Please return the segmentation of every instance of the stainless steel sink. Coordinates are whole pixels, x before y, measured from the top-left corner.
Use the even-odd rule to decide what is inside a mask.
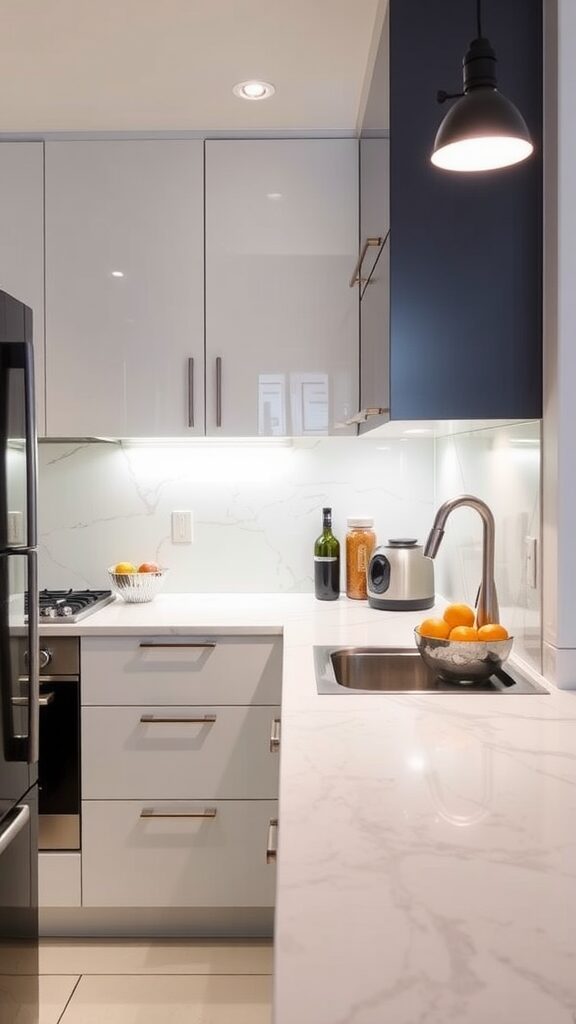
[[[410,648],[315,646],[314,654],[317,688],[319,694],[352,693],[388,693],[399,694],[411,692],[422,693],[499,693],[548,694],[547,690],[520,674],[516,668],[499,669],[488,679],[481,682],[448,682],[435,675],[424,663],[417,650]]]

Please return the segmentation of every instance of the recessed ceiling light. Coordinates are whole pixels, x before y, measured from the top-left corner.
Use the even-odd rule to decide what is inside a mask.
[[[266,194],[266,198],[272,201],[279,201],[283,199],[283,193],[279,192],[270,192]]]
[[[111,276],[117,278],[123,278],[125,273],[119,270],[114,270],[112,271],[111,272]]]
[[[232,91],[237,97],[248,100],[261,100],[271,97],[275,92],[275,87],[270,83],[258,80],[249,80],[244,82],[238,83],[234,86]]]

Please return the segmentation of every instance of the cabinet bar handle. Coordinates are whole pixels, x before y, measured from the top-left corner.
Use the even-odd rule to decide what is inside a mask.
[[[188,426],[193,429],[194,426],[194,358],[190,357],[188,360]]]
[[[217,646],[215,642],[183,642],[179,643],[151,642],[140,642],[140,648],[158,648],[162,649],[177,648],[206,649],[213,649]]]
[[[365,422],[370,418],[376,416],[389,414],[390,409],[381,407],[374,407],[361,410],[358,413],[344,421],[344,425],[350,425],[361,424]]]
[[[268,864],[276,862],[277,856],[278,834],[278,819],[270,819],[269,823],[266,856],[266,863]]]
[[[217,716],[212,714],[208,714],[203,716],[183,716],[179,717],[175,715],[164,715],[142,714],[139,721],[146,724],[157,723],[167,723],[206,724],[212,724],[216,722]]]
[[[217,814],[217,809],[213,807],[206,807],[201,810],[195,811],[166,811],[154,808],[144,808],[140,813],[140,818],[215,818]]]
[[[382,237],[378,236],[379,237],[368,237],[365,241],[360,252],[357,262],[350,280],[349,285],[352,289],[357,284],[362,283],[361,270],[363,262],[369,247],[381,246],[383,241]]]
[[[269,749],[271,753],[278,752],[280,745],[280,734],[281,726],[279,718],[274,718],[272,722]]]
[[[216,361],[216,427],[222,427],[222,358],[217,356]]]

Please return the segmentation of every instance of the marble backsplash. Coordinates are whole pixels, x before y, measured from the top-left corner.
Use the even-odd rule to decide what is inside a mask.
[[[426,536],[434,510],[434,441],[430,438],[387,441],[346,437],[296,441],[287,444],[203,442],[179,446],[166,444],[125,446],[103,443],[43,443],[39,450],[40,584],[51,587],[107,587],[106,567],[123,560],[139,562],[153,559],[171,570],[165,589],[176,592],[304,592],[313,590],[312,543],[321,530],[321,508],[327,504],[334,508],[334,532],[343,541],[347,515],[373,515],[378,538],[401,535]],[[191,545],[171,543],[171,511],[193,510],[195,539]]]
[[[540,538],[540,434],[537,422],[482,430],[438,439],[415,436],[404,438],[325,438],[288,443],[212,442],[125,446],[103,443],[43,443],[39,450],[40,586],[107,587],[106,567],[122,560],[155,560],[171,569],[166,589],[175,592],[305,592],[313,590],[312,547],[321,525],[321,507],[333,506],[335,532],[343,541],[347,515],[373,515],[378,539],[410,535],[424,540],[439,502],[464,491],[484,498],[494,511],[496,522],[496,578],[504,622],[515,636],[517,652],[536,667],[540,667],[540,572],[535,590],[529,586],[525,566],[525,537]],[[452,515],[436,563],[436,591],[449,599],[474,603],[481,572],[481,524],[476,513],[463,509]],[[171,511],[193,510],[194,543],[174,544],[171,540]]]

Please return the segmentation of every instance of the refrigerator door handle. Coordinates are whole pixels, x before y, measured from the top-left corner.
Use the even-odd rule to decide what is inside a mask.
[[[33,357],[31,344],[27,343],[24,362],[25,386],[26,457],[27,517],[27,548],[35,547],[37,543],[37,439],[35,409],[35,395]]]
[[[8,820],[0,825],[0,855],[2,855],[11,844],[17,836],[26,826],[30,819],[30,810],[28,805],[24,804],[16,806],[16,813],[9,816]]]
[[[29,675],[28,692],[28,747],[27,760],[30,765],[38,762],[39,748],[39,718],[40,696],[39,647],[39,628],[37,611],[38,605],[38,583],[37,552],[33,550],[27,552],[28,566],[28,666]]]

